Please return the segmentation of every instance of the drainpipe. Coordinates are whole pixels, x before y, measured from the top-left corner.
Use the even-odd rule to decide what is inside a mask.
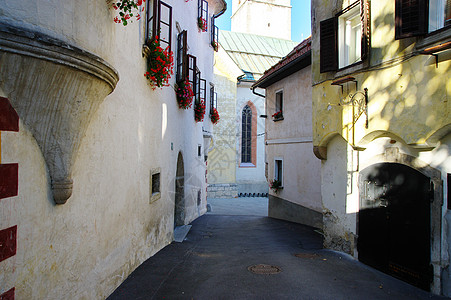
[[[261,97],[265,98],[265,95],[263,95],[255,91],[255,89],[258,87],[256,86],[255,86],[251,88],[253,93],[254,94]]]

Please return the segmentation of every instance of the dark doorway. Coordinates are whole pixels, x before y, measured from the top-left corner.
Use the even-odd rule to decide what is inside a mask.
[[[394,163],[379,163],[364,169],[360,174],[360,210],[358,216],[358,258],[364,263],[403,280],[423,289],[429,291],[432,278],[432,268],[430,264],[430,216],[431,186],[429,178],[416,170],[405,165]]]
[[[177,160],[177,165],[175,185],[175,197],[174,220],[174,228],[178,226],[184,225],[185,217],[185,209],[184,186],[184,166],[183,157],[180,151]]]

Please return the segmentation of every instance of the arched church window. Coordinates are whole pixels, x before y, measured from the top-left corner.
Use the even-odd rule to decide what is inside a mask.
[[[242,115],[242,139],[241,148],[242,146],[241,153],[241,162],[244,163],[251,163],[252,145],[252,112],[251,108],[247,105],[243,108]]]

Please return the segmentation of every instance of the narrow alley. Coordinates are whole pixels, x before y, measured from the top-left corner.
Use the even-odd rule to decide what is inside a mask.
[[[323,249],[321,235],[311,227],[265,217],[267,198],[236,198],[234,199],[211,199],[211,212],[194,221],[190,231],[182,243],[173,242],[141,265],[124,281],[108,299],[112,300],[121,299],[445,299],[426,292],[369,267],[342,253]],[[256,268],[256,273],[250,272],[251,266],[268,265],[264,268]],[[239,202],[238,210],[232,203]],[[252,211],[254,215],[245,214]]]

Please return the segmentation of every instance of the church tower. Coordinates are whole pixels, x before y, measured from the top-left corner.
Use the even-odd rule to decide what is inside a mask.
[[[232,5],[231,30],[233,32],[238,32],[254,34],[271,37],[291,40],[291,0],[233,0]]]

